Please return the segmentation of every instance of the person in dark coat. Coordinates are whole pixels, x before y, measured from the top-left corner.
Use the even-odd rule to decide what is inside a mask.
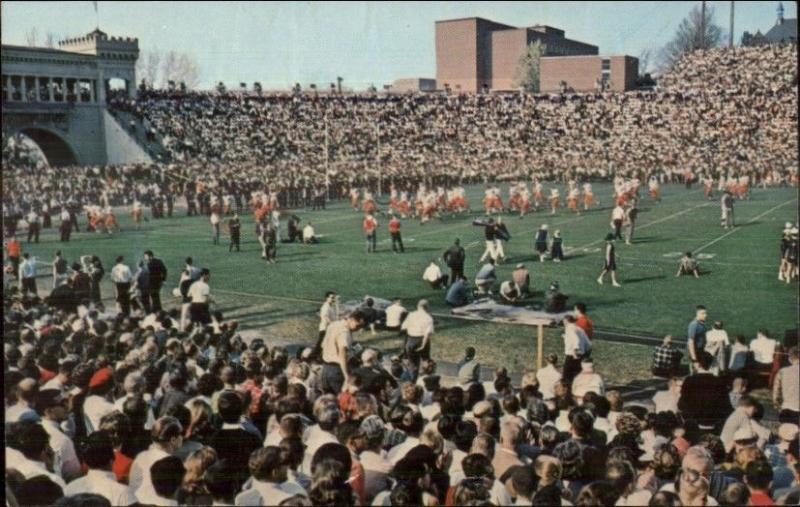
[[[715,376],[709,371],[713,358],[706,350],[700,350],[697,355],[696,372],[684,379],[678,403],[678,407],[685,421],[695,421],[701,430],[708,430],[718,433],[721,429],[722,425],[733,410],[728,396],[729,388],[727,380],[723,377]]]
[[[88,274],[84,273],[80,264],[75,262],[72,266],[73,273],[72,278],[72,286],[77,304],[82,304],[90,299],[91,287],[90,289],[91,280]]]
[[[245,408],[241,396],[234,391],[224,391],[219,395],[218,410],[223,423],[222,428],[217,431],[209,438],[208,445],[216,451],[219,460],[226,460],[231,466],[231,479],[237,483],[237,490],[246,481],[249,475],[248,464],[248,459],[253,451],[262,447],[262,440],[254,434],[247,431],[241,427],[240,420]]]
[[[563,242],[560,231],[556,230],[554,234],[551,246],[551,251],[550,255],[554,262],[561,262],[564,256],[563,251]]]
[[[241,251],[240,250],[240,240],[241,224],[238,213],[235,213],[233,217],[229,219],[228,224],[228,228],[230,236],[229,251],[230,253],[235,246],[237,252]]]
[[[450,278],[451,284],[454,283],[457,278],[463,278],[464,274],[465,252],[464,248],[460,246],[460,240],[456,239],[453,245],[444,253],[443,258],[445,262],[451,270],[451,274]]]
[[[616,256],[614,242],[614,235],[610,233],[605,238],[606,242],[604,262],[604,267],[600,275],[597,280],[597,283],[601,285],[603,284],[605,274],[610,273],[613,287],[620,287],[620,285],[616,279]]]
[[[148,278],[148,284],[147,289],[142,291],[143,304],[148,313],[161,311],[162,309],[160,298],[160,290],[167,277],[167,269],[162,260],[155,258],[151,249],[144,252],[144,258],[147,266]]]
[[[548,236],[548,228],[547,224],[542,224],[539,230],[537,231],[535,241],[535,249],[539,256],[540,262],[544,262],[548,247],[547,234]]]

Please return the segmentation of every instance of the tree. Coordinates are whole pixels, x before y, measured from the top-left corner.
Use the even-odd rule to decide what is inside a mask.
[[[144,51],[140,56],[136,64],[136,72],[140,79],[151,87],[155,87],[158,82],[161,62],[161,53],[158,51]]]
[[[665,70],[671,67],[686,53],[698,49],[707,49],[717,47],[723,42],[723,29],[714,22],[714,9],[709,5],[705,10],[705,19],[700,8],[695,6],[686,18],[682,20],[672,40],[663,47],[660,53],[661,67]]]
[[[56,35],[52,32],[48,31],[45,36],[44,47],[49,48],[55,48],[56,44],[56,39],[57,39]]]
[[[640,77],[648,73],[648,70],[651,62],[652,56],[652,49],[648,48],[643,50],[640,54],[638,58],[639,64],[638,69],[638,73]]]
[[[177,82],[183,81],[189,90],[196,87],[199,81],[199,69],[197,63],[190,55],[172,50],[166,53],[161,60],[161,87],[170,80]]]
[[[533,43],[529,44],[520,59],[518,65],[515,80],[517,86],[522,87],[525,91],[533,93],[538,93],[540,89],[540,71],[539,67],[540,59],[546,52],[546,46],[538,40]]]

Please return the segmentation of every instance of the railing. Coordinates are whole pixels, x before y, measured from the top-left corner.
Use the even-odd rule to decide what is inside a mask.
[[[110,114],[123,130],[129,133],[136,143],[155,161],[167,162],[171,158],[168,151],[164,147],[161,139],[158,134],[154,134],[154,141],[147,141],[145,129],[142,121],[133,114],[129,112],[108,108]],[[132,130],[130,121],[133,121],[134,127]]]

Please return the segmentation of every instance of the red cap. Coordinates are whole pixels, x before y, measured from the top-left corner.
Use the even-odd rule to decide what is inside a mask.
[[[110,382],[113,376],[113,372],[111,368],[105,367],[95,372],[91,379],[89,383],[89,388],[93,388],[102,386],[107,383]]]

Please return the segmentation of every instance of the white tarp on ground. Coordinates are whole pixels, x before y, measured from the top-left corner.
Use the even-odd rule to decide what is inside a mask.
[[[481,320],[511,324],[534,325],[550,325],[559,324],[570,312],[558,313],[554,314],[526,307],[519,307],[500,304],[490,299],[485,298],[462,307],[454,308],[451,313],[454,317],[472,320]]]

